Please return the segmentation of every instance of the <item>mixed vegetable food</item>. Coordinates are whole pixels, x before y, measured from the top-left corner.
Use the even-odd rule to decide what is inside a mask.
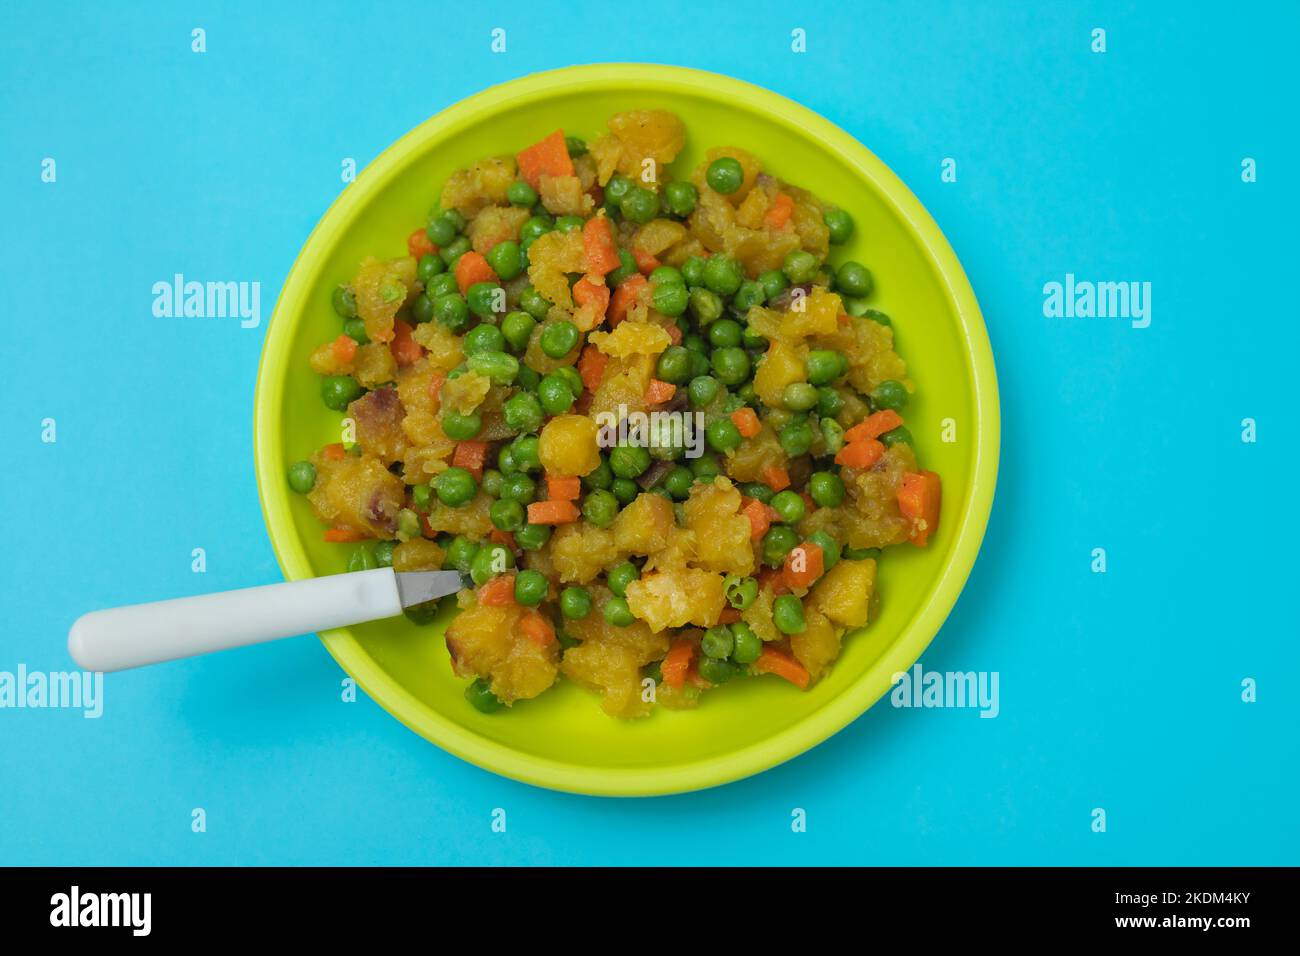
[[[288,480],[327,525],[325,540],[353,544],[348,568],[458,569],[472,580],[445,635],[454,671],[468,680],[468,702],[486,712],[540,695],[562,676],[598,691],[606,713],[623,718],[698,704],[702,692],[739,678],[771,673],[805,689],[832,667],[846,630],[866,625],[873,612],[877,558],[890,544],[926,545],[939,520],[940,478],[919,467],[903,414],[912,388],[887,315],[869,307],[874,278],[864,264],[827,258],[855,229],[850,213],[763,172],[758,158],[738,148],[715,148],[683,179],[668,176],[687,134],[675,114],[652,110],[616,114],[590,145],[559,130],[512,156],[489,157],[451,175],[426,226],[409,234],[405,257],[366,259],[332,298],[343,330],[310,355],[325,405],[344,414],[344,439],[289,467]],[[425,622],[437,608],[407,612]]]

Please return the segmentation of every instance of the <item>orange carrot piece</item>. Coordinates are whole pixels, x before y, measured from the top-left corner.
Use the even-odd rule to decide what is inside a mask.
[[[457,259],[455,267],[455,276],[459,290],[463,296],[470,287],[479,282],[499,282],[498,277],[482,253],[471,250],[464,253]]]
[[[871,467],[881,458],[885,450],[883,444],[875,439],[864,439],[844,445],[836,455],[834,460],[838,464],[848,467],[863,469]]]
[[[824,555],[821,547],[815,543],[806,541],[795,547],[787,554],[783,569],[783,578],[791,589],[804,588],[808,587],[824,573]]]
[[[771,647],[764,647],[754,665],[754,669],[761,673],[775,674],[805,690],[810,682],[809,672],[791,655]]]
[[[771,523],[769,508],[762,502],[755,499],[745,499],[741,512],[749,521],[751,525],[751,539],[756,540],[762,537],[770,527]]]
[[[520,620],[520,629],[524,636],[539,646],[545,648],[556,640],[556,635],[554,627],[540,611],[530,610]]]
[[[748,438],[753,437],[761,431],[761,424],[755,411],[751,408],[746,406],[736,410],[730,416],[732,422],[743,437]]]
[[[439,250],[437,245],[432,242],[425,229],[417,229],[407,236],[408,253],[418,260],[428,254],[436,254]]]
[[[322,453],[326,459],[334,461],[340,461],[346,458],[346,450],[342,443],[332,443],[325,445],[322,449]]]
[[[510,548],[512,552],[518,553],[520,551],[512,533],[506,532],[494,527],[489,534],[489,538],[493,543],[502,545]]]
[[[554,501],[575,501],[581,496],[581,481],[579,477],[563,476],[553,476],[548,474],[546,480],[548,499]]]
[[[606,366],[609,358],[594,345],[588,344],[582,352],[577,364],[580,377],[588,390],[593,391],[601,384]]]
[[[742,616],[740,610],[733,607],[727,606],[722,609],[717,622],[719,624],[730,624],[741,620]]]
[[[488,445],[485,441],[475,440],[465,440],[457,443],[452,460],[453,466],[462,468],[474,474],[476,478],[481,478],[484,468]]]
[[[429,392],[434,412],[439,409],[441,402],[441,390],[446,381],[446,375],[435,375],[430,381],[429,388]]]
[[[661,662],[660,669],[664,683],[675,689],[681,689],[685,684],[694,657],[695,649],[692,643],[684,639],[677,639]]]
[[[574,175],[574,167],[568,151],[563,130],[556,130],[540,141],[516,154],[519,175],[535,190],[539,189],[541,175],[554,177]]]
[[[532,524],[549,525],[557,525],[571,523],[578,519],[580,512],[576,505],[571,501],[557,501],[549,500],[528,504],[527,513],[528,522]]]
[[[424,355],[424,348],[412,338],[413,327],[402,320],[396,320],[394,324],[394,336],[389,344],[390,350],[397,364],[402,367],[409,366],[420,360]]]
[[[909,539],[919,547],[927,544],[929,535],[937,530],[941,503],[941,483],[939,475],[930,471],[905,474],[897,492],[897,497],[900,513],[912,522]]]
[[[677,385],[652,378],[645,393],[645,400],[648,405],[655,405],[662,404],[672,399],[676,391]]]
[[[514,595],[515,583],[515,574],[504,574],[492,578],[478,589],[476,597],[478,604],[484,606],[510,606],[516,603]]]
[[[336,543],[355,542],[365,540],[371,536],[351,528],[339,527],[332,527],[325,531],[323,537],[326,542]]]
[[[790,486],[791,482],[787,471],[783,466],[772,464],[764,468],[760,475],[762,481],[775,491],[781,491]]]
[[[611,295],[609,288],[603,281],[592,281],[592,275],[583,275],[572,288],[572,294],[575,301],[579,306],[593,305],[598,319],[603,321],[609,306]]]
[[[882,409],[872,414],[846,431],[843,436],[845,443],[851,443],[866,439],[876,439],[887,432],[903,425],[903,419],[897,412],[891,409]]]
[[[673,345],[680,345],[683,340],[683,333],[680,327],[675,323],[671,323],[665,327],[668,334]]]
[[[633,247],[631,252],[636,262],[638,270],[643,276],[647,276],[662,264],[655,256],[647,252],[636,247]]]
[[[611,328],[615,326],[625,319],[629,308],[636,300],[639,293],[646,286],[646,278],[638,274],[629,277],[614,290],[608,312],[609,323]]]
[[[778,193],[771,206],[764,216],[764,222],[767,227],[774,230],[783,228],[792,216],[795,207],[793,199],[785,193]]]
[[[356,340],[345,334],[340,334],[332,344],[334,359],[340,364],[350,363],[354,359],[358,346]]]
[[[601,214],[588,220],[584,225],[582,232],[589,273],[604,276],[618,267],[620,263],[611,223],[605,215]]]

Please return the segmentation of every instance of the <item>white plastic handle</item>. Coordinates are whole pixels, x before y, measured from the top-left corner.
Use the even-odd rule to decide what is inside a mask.
[[[281,638],[394,616],[403,611],[395,573],[390,567],[370,570],[91,612],[78,619],[69,630],[68,647],[77,664],[87,671],[110,672],[265,642]]]

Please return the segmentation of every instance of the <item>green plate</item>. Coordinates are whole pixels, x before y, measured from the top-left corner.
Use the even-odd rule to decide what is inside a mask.
[[[905,414],[922,462],[944,478],[942,521],[928,548],[892,548],[880,563],[880,614],[865,630],[846,636],[844,651],[828,676],[806,693],[770,675],[736,682],[707,694],[696,711],[658,711],[645,720],[621,721],[603,715],[596,695],[563,681],[541,697],[493,715],[478,714],[463,698],[464,682],[453,677],[441,635],[446,619],[421,628],[401,618],[321,634],[327,649],[368,694],[413,730],[453,754],[494,772],[547,788],[602,795],[650,795],[694,790],[733,781],[790,759],[836,733],[888,691],[893,674],[911,668],[949,613],[976,558],[992,503],[999,448],[999,414],[993,357],[977,301],[952,249],[920,203],[881,161],[845,132],[808,110],[772,92],[723,76],[667,66],[620,64],[574,67],[517,79],[471,97],[426,121],[384,152],[344,190],[309,238],[288,276],[268,329],[257,382],[254,428],[256,474],[272,544],[287,579],[342,572],[351,546],[326,544],[306,501],[287,488],[286,466],[338,438],[340,416],[324,407],[307,359],[313,347],[340,334],[329,300],[334,286],[350,278],[364,255],[403,256],[407,234],[423,223],[449,173],[487,155],[512,153],[558,128],[593,141],[610,115],[633,108],[664,108],[679,114],[687,126],[688,144],[672,171],[683,175],[713,146],[736,145],[757,154],[766,170],[849,210],[858,224],[853,241],[834,256],[865,262],[877,280],[870,304],[893,316],[899,346],[918,390]],[[957,440],[942,441],[948,419]]]

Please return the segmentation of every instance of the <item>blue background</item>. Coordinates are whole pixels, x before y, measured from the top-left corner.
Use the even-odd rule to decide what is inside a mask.
[[[486,774],[425,743],[368,700],[340,702],[341,672],[313,638],[108,677],[104,717],[87,721],[76,711],[0,710],[0,864],[853,863],[892,864],[1296,864],[1298,854],[1295,570],[1295,409],[1283,396],[1299,358],[1295,297],[1294,4],[857,3],[849,13],[754,0],[710,14],[698,2],[654,4],[657,12],[613,18],[604,4],[569,17],[529,3],[363,12],[358,4],[16,5],[0,38],[0,264],[5,318],[3,443],[8,535],[0,557],[7,625],[0,633],[0,670],[66,670],[66,628],[89,608],[278,581],[251,471],[251,407],[256,364],[275,295],[304,238],[338,192],[344,156],[364,164],[425,117],[483,87],[537,70],[600,59],[675,62],[753,80],[811,107],[860,138],[909,184],[947,232],[981,300],[999,365],[1004,433],[999,492],[981,556],[960,603],[923,659],[926,669],[999,671],[1002,714],[878,707],[813,752],[756,778],[705,793],[649,800],[601,800],[541,791]],[[174,275],[262,282],[262,327],[242,331],[235,320],[154,320],[150,287]],[[1153,324],[1043,318],[1041,286],[1070,272],[1083,279],[1151,281]],[[507,28],[508,53],[490,54],[489,30]],[[791,28],[807,29],[808,53],[789,52]],[[207,549],[207,574],[190,573],[191,548]],[[191,28],[207,29],[207,53],[190,52]],[[1107,549],[1108,573],[1090,572],[1092,548]],[[40,182],[42,158],[57,159],[57,184]],[[958,182],[940,182],[942,158],[957,159]],[[57,444],[39,441],[44,417],[57,419]],[[1106,28],[1108,52],[1090,52],[1092,28]],[[1240,441],[1244,417],[1258,420],[1258,443]],[[1258,680],[1258,703],[1240,701],[1244,677]],[[791,832],[791,808],[807,810],[808,832]],[[1259,182],[1242,183],[1240,162],[1255,157]],[[193,807],[207,810],[207,833],[190,832]],[[1091,832],[1092,808],[1107,810],[1107,833]],[[496,807],[508,812],[507,833],[490,830]]]

